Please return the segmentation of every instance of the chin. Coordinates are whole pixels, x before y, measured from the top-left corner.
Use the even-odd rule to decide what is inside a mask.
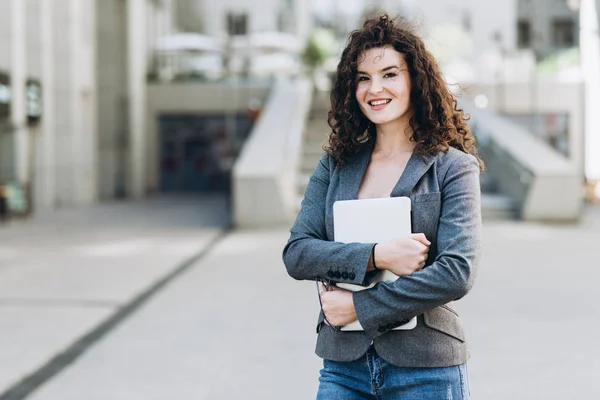
[[[380,117],[378,118],[369,118],[369,119],[373,124],[378,125],[382,125],[398,120],[398,118],[390,118]]]

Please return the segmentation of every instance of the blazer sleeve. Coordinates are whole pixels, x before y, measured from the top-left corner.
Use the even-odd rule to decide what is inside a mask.
[[[315,280],[319,278],[325,278],[340,283],[348,283],[360,285],[365,285],[366,271],[372,248],[375,243],[341,243],[328,240],[326,230],[326,215],[327,195],[330,183],[330,168],[334,168],[330,157],[325,153],[321,158],[314,172],[310,178],[301,207],[300,213],[290,231],[291,235],[283,251],[283,261],[290,276],[298,280]]]
[[[392,283],[379,283],[370,289],[352,293],[358,319],[365,331],[373,338],[380,336],[400,321],[414,317],[423,313],[427,310],[447,303],[462,297],[471,289],[479,262],[480,254],[481,214],[481,199],[479,179],[479,165],[474,156],[463,154],[451,164],[442,185],[442,202],[438,228],[437,245],[438,253],[434,262],[425,268],[408,276],[402,276]]]

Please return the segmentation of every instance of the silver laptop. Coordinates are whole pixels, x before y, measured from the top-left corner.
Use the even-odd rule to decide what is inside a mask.
[[[407,197],[392,197],[384,198],[336,201],[333,206],[334,224],[334,241],[348,243],[354,242],[367,243],[379,243],[388,241],[396,237],[411,234],[411,200]],[[384,271],[376,277],[368,288],[372,287],[379,282],[394,282],[399,277],[388,271]],[[338,283],[338,287],[353,291],[368,289],[362,286],[343,283]],[[363,330],[360,322],[356,321],[343,327],[342,330]],[[413,329],[416,325],[416,317],[405,324],[394,329],[401,330]]]

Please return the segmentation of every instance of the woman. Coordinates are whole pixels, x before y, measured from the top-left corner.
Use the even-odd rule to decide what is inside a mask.
[[[448,90],[438,66],[420,38],[403,22],[394,22],[385,14],[367,20],[362,29],[353,32],[339,61],[328,120],[332,130],[326,150],[310,179],[300,212],[283,253],[283,259],[289,274],[296,279],[367,285],[374,274],[385,268],[400,277],[394,283],[378,283],[372,289],[350,292],[328,284],[321,293],[322,310],[317,327],[318,335],[316,353],[324,359],[317,399],[468,399],[466,367],[468,357],[463,330],[453,303],[471,289],[478,263],[481,225],[479,174],[483,164],[476,154],[475,142],[453,96]],[[386,243],[334,243],[332,209],[334,201],[408,195],[412,201],[412,236],[396,238]],[[365,331],[341,331],[336,328],[358,320]],[[393,329],[416,316],[417,327],[407,330]]]

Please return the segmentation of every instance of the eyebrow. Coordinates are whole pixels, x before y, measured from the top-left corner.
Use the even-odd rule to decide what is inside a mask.
[[[380,73],[388,71],[392,69],[399,69],[401,68],[395,65],[393,65],[391,66],[386,67],[379,71]],[[357,75],[358,74],[368,75],[369,74],[363,71],[357,71]]]

